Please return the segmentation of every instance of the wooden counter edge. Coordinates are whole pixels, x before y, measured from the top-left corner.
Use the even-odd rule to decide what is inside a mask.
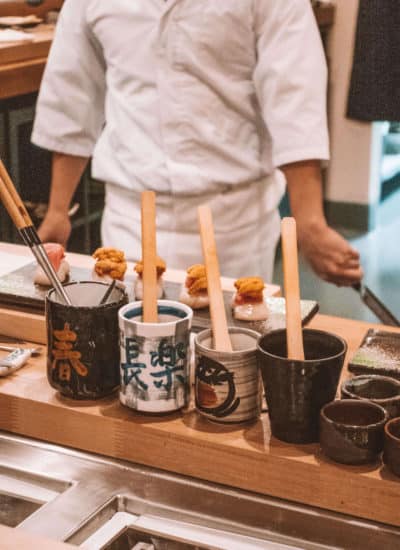
[[[41,80],[47,60],[47,58],[35,58],[35,59],[23,61],[18,63],[12,63],[0,65],[0,80],[2,84],[0,88],[0,100],[35,92],[39,89]]]
[[[399,527],[398,505],[400,497],[399,485],[394,478],[370,474],[368,469],[340,466],[318,456],[318,448],[316,444],[304,449],[304,457],[293,457],[282,454],[261,450],[262,442],[254,442],[248,447],[238,447],[234,441],[212,440],[202,432],[195,431],[192,438],[189,433],[185,434],[177,426],[162,427],[128,421],[109,414],[95,416],[75,409],[55,406],[49,411],[48,404],[31,399],[1,394],[0,429],[61,445],[124,460],[269,496],[284,499]],[[379,502],[379,507],[370,507],[368,502]],[[317,457],[317,461],[311,461],[307,454]],[[281,443],[275,440],[272,444],[280,447]],[[247,441],[252,437],[244,434],[243,438]]]

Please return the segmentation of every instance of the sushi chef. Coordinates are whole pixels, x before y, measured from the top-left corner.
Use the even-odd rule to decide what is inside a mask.
[[[297,221],[299,244],[304,255],[319,276],[338,285],[349,285],[359,281],[362,275],[358,252],[327,224],[323,213],[320,162],[329,158],[326,116],[326,67],[320,39],[309,0],[65,0],[40,91],[32,139],[34,143],[53,152],[51,193],[48,212],[39,230],[42,240],[66,243],[72,228],[66,211],[88,160],[92,158],[92,176],[105,182],[106,194],[102,228],[103,245],[123,249],[129,259],[140,259],[140,192],[149,188],[157,193],[157,249],[169,266],[183,269],[201,260],[196,207],[206,202],[212,207],[221,272],[232,277],[260,275],[271,282],[275,249],[279,238],[280,222],[277,208],[287,185],[292,212]]]

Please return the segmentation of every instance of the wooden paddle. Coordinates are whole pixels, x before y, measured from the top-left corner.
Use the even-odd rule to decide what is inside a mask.
[[[220,278],[220,273],[215,240],[211,209],[205,205],[198,208],[198,213],[203,254],[207,277],[207,284],[210,303],[210,309],[214,346],[217,351],[232,352],[232,346],[228,330],[225,308]]]
[[[297,240],[296,223],[294,218],[287,217],[282,219],[281,228],[284,286],[285,292],[286,314],[287,348],[287,355],[289,359],[300,360],[304,360],[304,354],[302,328],[300,297],[298,259]]]
[[[143,270],[142,276],[143,288],[143,322],[148,323],[158,323],[157,293],[156,244],[156,220],[155,193],[151,191],[144,191],[141,196],[141,218],[142,240],[142,248]]]

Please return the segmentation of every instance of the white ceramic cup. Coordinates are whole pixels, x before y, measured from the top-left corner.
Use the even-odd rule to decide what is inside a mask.
[[[189,343],[193,312],[191,308],[182,303],[168,300],[158,300],[158,323],[143,323],[142,318],[142,301],[131,302],[119,310],[120,345],[121,349],[121,378],[120,399],[122,404],[139,412],[156,413],[167,413],[175,411],[187,406],[190,393],[189,371],[190,367],[190,350]]]
[[[239,423],[254,420],[260,416],[262,400],[262,384],[256,361],[256,347],[259,334],[252,330],[236,327],[230,327],[229,332],[233,348],[233,352],[224,352],[216,351],[212,346],[212,331],[208,329],[197,334],[195,338],[195,387],[196,409],[203,416],[215,422],[224,423]]]

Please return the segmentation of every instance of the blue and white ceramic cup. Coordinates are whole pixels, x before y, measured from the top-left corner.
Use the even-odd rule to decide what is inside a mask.
[[[153,413],[167,413],[175,411],[187,406],[190,392],[190,381],[189,377],[190,363],[190,332],[193,316],[193,312],[191,308],[181,303],[167,300],[158,300],[158,323],[142,323],[142,301],[131,302],[119,310],[120,345],[121,349],[121,364],[120,368],[121,378],[120,399],[122,404],[138,412]]]

